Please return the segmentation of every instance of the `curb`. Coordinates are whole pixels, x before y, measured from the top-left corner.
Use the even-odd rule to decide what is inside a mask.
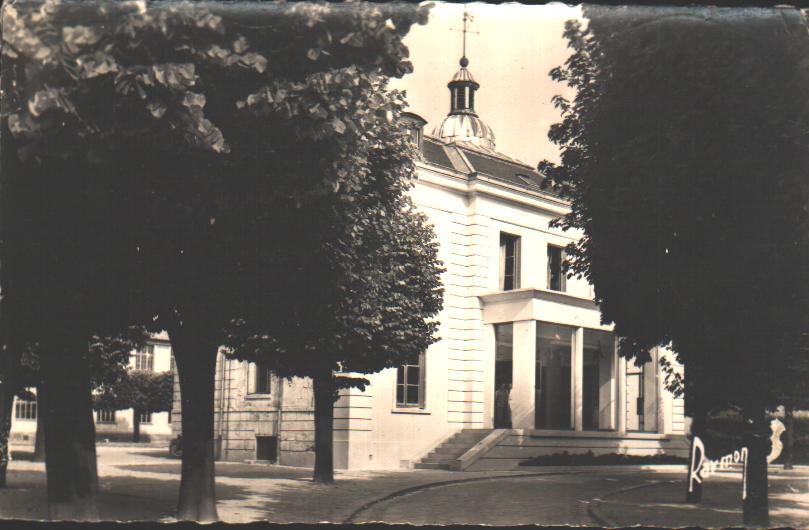
[[[600,505],[603,503],[604,499],[629,491],[666,484],[675,484],[681,482],[678,480],[669,480],[665,481],[655,481],[622,488],[607,493],[597,498],[591,500],[588,506],[588,514],[599,524],[606,528],[618,528],[623,526],[604,515],[600,509]]]
[[[541,472],[517,474],[480,477],[463,478],[429,483],[410,487],[395,491],[391,493],[365,503],[351,513],[341,524],[355,524],[354,519],[363,512],[378,504],[416,492],[422,491],[445,486],[468,482],[478,482],[490,480],[507,479],[513,479],[529,477],[548,476],[554,476],[572,474],[582,474],[590,472],[588,471],[552,471],[547,472]]]

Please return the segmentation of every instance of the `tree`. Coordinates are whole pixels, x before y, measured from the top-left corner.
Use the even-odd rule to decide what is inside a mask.
[[[333,483],[333,410],[340,388],[365,387],[369,382],[360,376],[407,363],[414,364],[435,339],[436,322],[432,320],[443,306],[436,237],[423,215],[416,212],[406,193],[414,174],[413,152],[406,133],[398,124],[382,119],[364,132],[369,139],[354,146],[355,160],[363,164],[353,171],[369,174],[361,190],[343,192],[323,198],[296,212],[293,204],[280,209],[277,222],[298,228],[296,234],[306,234],[302,241],[279,238],[272,243],[285,260],[272,268],[279,271],[273,284],[257,291],[264,295],[232,328],[226,343],[237,358],[262,362],[283,377],[310,377],[313,383],[315,412],[315,456],[314,481]],[[374,98],[383,102],[396,117],[402,108],[398,93],[387,93],[383,84]]]
[[[197,3],[149,5],[143,2],[60,4],[52,2],[7,5],[4,11],[4,61],[15,78],[4,113],[4,125],[14,140],[2,150],[19,164],[46,161],[26,178],[15,172],[15,181],[34,199],[54,190],[69,195],[61,173],[69,159],[72,172],[81,171],[81,189],[110,209],[90,229],[78,230],[63,220],[90,216],[85,195],[62,206],[61,224],[50,224],[54,241],[80,241],[79,249],[106,249],[105,260],[90,253],[84,257],[63,245],[47,246],[49,254],[96,265],[75,271],[102,280],[121,278],[104,286],[70,277],[56,293],[45,290],[33,299],[55,301],[47,305],[63,312],[56,321],[72,322],[70,316],[89,314],[84,306],[77,312],[68,288],[75,286],[85,301],[90,294],[120,296],[121,285],[129,286],[125,320],[169,331],[181,384],[184,449],[178,512],[179,519],[216,520],[213,459],[213,371],[224,326],[232,319],[259,276],[273,273],[261,265],[273,251],[256,244],[274,231],[265,214],[274,197],[292,197],[300,203],[342,189],[357,189],[365,175],[349,174],[351,138],[362,137],[379,106],[367,97],[378,75],[401,76],[410,69],[402,39],[412,24],[426,22],[427,6],[398,5],[260,4],[239,7]],[[71,324],[49,342],[54,353],[89,333]],[[5,276],[38,278],[42,273],[18,267],[10,271],[4,262]],[[85,328],[109,323],[110,315],[91,315]],[[299,150],[316,152],[332,165],[321,164],[321,157],[288,156]],[[79,397],[59,401],[89,409],[89,402]],[[66,370],[69,356],[47,356]],[[105,247],[99,229],[116,233]],[[6,216],[25,219],[25,212],[15,212]],[[25,307],[22,293],[14,302]]]
[[[38,348],[36,344],[14,345],[4,343],[4,349],[0,358],[3,367],[0,371],[2,378],[0,385],[0,398],[4,407],[0,412],[0,450],[6,457],[5,462],[0,462],[0,487],[6,487],[6,472],[8,460],[8,443],[13,401],[15,396],[22,399],[37,401],[37,428],[35,438],[34,461],[45,461],[44,427],[46,391],[41,380]],[[143,328],[131,328],[121,335],[114,337],[93,337],[89,347],[90,368],[91,372],[90,376],[92,387],[101,387],[115,383],[125,375],[131,351],[140,347],[144,344],[148,336]],[[31,392],[31,387],[37,391]]]
[[[614,322],[624,356],[644,358],[651,347],[670,345],[685,368],[686,385],[691,377],[703,409],[730,402],[742,408],[750,426],[745,442],[749,449],[747,497],[744,501],[744,524],[767,526],[767,461],[769,429],[764,409],[777,405],[776,381],[796,359],[807,357],[806,334],[809,303],[807,202],[809,191],[804,171],[809,158],[808,116],[803,100],[809,85],[809,40],[801,13],[791,9],[731,11],[714,8],[629,9],[587,7],[588,27],[568,22],[565,33],[574,52],[563,67],[552,70],[552,77],[577,89],[573,102],[557,96],[554,101],[563,114],[563,122],[552,127],[548,136],[562,148],[562,164],[541,163],[540,168],[571,202],[571,212],[557,224],[565,228],[580,228],[585,235],[569,249],[572,273],[591,280],[604,322]]]
[[[170,411],[173,399],[173,373],[169,371],[163,372],[154,372],[142,370],[132,370],[126,372],[122,378],[100,388],[95,397],[96,406],[101,409],[110,410],[133,409],[133,442],[140,442],[140,418],[143,413],[153,413]]]

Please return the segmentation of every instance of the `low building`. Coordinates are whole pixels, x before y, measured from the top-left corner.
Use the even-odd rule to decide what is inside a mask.
[[[433,225],[440,244],[439,256],[446,268],[444,308],[439,316],[441,340],[430,347],[417,364],[371,373],[366,391],[343,390],[334,412],[334,460],[337,468],[378,469],[417,466],[474,469],[505,469],[528,457],[565,451],[576,452],[685,455],[683,401],[666,391],[659,363],[663,350],[652,351],[652,362],[638,367],[618,356],[611,326],[602,325],[591,287],[585,280],[564,277],[564,247],[579,235],[549,227],[550,221],[566,213],[570,206],[551,189],[542,189],[542,177],[530,166],[497,151],[494,133],[475,112],[476,83],[463,57],[460,68],[449,83],[452,109],[433,135],[423,134],[424,120],[415,114],[406,114],[413,140],[421,148],[412,199]],[[237,461],[262,460],[288,465],[312,466],[314,435],[313,394],[307,379],[281,380],[261,365],[220,358],[216,378],[216,430],[221,459]],[[175,398],[175,430],[179,429],[179,399]]]
[[[130,359],[130,368],[134,370],[142,370],[160,372],[173,370],[173,359],[167,333],[160,333],[152,336],[142,350],[132,352]],[[133,409],[115,411],[107,410],[94,410],[96,434],[99,440],[120,441],[131,441],[133,430]],[[38,413],[36,400],[29,401],[16,398],[14,406],[10,436],[12,440],[34,442],[37,430],[37,419]],[[171,412],[145,413],[141,415],[141,441],[155,441],[171,439]]]

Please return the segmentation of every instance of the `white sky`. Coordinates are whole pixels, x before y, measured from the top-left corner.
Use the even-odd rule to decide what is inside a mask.
[[[582,17],[580,8],[557,4],[530,6],[512,3],[496,5],[472,2],[467,8],[473,19],[469,30],[479,32],[467,34],[467,56],[470,62],[468,68],[481,87],[476,94],[475,104],[478,114],[495,132],[497,150],[534,166],[543,158],[558,161],[558,150],[547,138],[548,127],[561,118],[550,102],[553,95],[560,94],[571,95],[567,87],[551,80],[548,74],[552,68],[562,65],[570,53],[562,34],[565,20]],[[424,131],[431,134],[449,112],[449,91],[446,85],[457,70],[462,52],[462,34],[450,28],[462,28],[463,5],[437,2],[431,10],[429,22],[423,26],[414,26],[403,42],[409,47],[414,73],[391,82],[391,88],[405,89],[411,110],[429,121]]]

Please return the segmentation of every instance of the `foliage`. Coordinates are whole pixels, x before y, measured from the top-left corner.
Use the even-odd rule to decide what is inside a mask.
[[[144,297],[129,296],[123,319],[163,329],[198,315],[182,316],[183,307],[204,307],[210,322],[227,321],[240,297],[240,279],[250,283],[263,259],[254,242],[273,230],[265,214],[278,197],[300,200],[342,188],[357,189],[365,175],[347,170],[359,166],[348,146],[367,140],[368,124],[380,118],[393,119],[388,109],[370,96],[380,76],[401,76],[411,69],[402,39],[413,23],[425,23],[428,6],[353,4],[349,6],[301,3],[239,6],[204,3],[87,2],[47,2],[21,2],[4,6],[4,65],[14,84],[4,97],[3,119],[10,134],[6,152],[23,161],[44,163],[31,174],[18,177],[29,182],[9,193],[38,200],[52,188],[66,198],[64,209],[41,220],[19,211],[8,213],[28,229],[11,240],[21,247],[30,247],[31,226],[52,227],[59,218],[56,235],[82,250],[82,268],[62,283],[87,297],[89,286],[112,297],[128,296],[114,287],[127,284]],[[38,267],[14,299],[22,307],[25,300],[48,300],[34,279],[55,271]],[[45,243],[32,249],[28,265],[44,253],[73,255],[72,250]],[[64,161],[71,160],[70,190],[53,186],[66,180]],[[319,157],[289,156],[289,152],[322,152]],[[24,265],[12,266],[7,275],[23,274]],[[130,280],[120,282],[105,264]],[[110,308],[107,298],[93,305]],[[98,284],[111,277],[110,286]]]
[[[642,465],[665,464],[677,464],[688,463],[685,458],[665,454],[655,455],[600,454],[596,456],[592,451],[582,454],[564,452],[534,457],[520,462],[519,466],[545,466],[608,465]]]
[[[91,383],[94,388],[98,388],[114,384],[123,379],[126,375],[132,351],[140,348],[145,344],[148,334],[144,328],[132,326],[119,335],[110,337],[104,337],[92,336],[88,346],[88,357]],[[37,344],[28,343],[23,347],[16,365],[8,368],[12,370],[9,379],[4,378],[3,383],[7,382],[12,385],[18,396],[24,399],[35,399],[34,395],[27,389],[41,385],[39,349]],[[4,352],[10,358],[14,357],[10,352]]]
[[[128,370],[121,379],[110,384],[105,384],[94,397],[96,408],[110,410],[134,409],[139,412],[163,412],[171,410],[173,395],[173,375],[171,371],[161,372],[156,372],[141,370]]]
[[[605,322],[614,322],[623,355],[645,358],[654,345],[670,345],[686,368],[685,382],[700,379],[712,406],[749,403],[751,399],[777,405],[775,382],[796,359],[806,358],[809,305],[809,211],[809,184],[803,171],[809,161],[809,113],[803,97],[809,87],[809,42],[803,17],[795,10],[753,10],[742,12],[710,8],[627,9],[587,6],[588,27],[568,21],[565,34],[573,53],[564,66],[553,70],[550,76],[577,89],[576,99],[553,98],[564,120],[550,129],[549,137],[563,149],[561,165],[544,162],[539,167],[572,203],[572,210],[557,225],[584,230],[582,240],[568,248],[572,273],[591,280]]]
[[[208,379],[225,324],[242,314],[255,297],[272,295],[259,289],[276,281],[273,240],[284,226],[273,223],[276,213],[337,192],[362,188],[366,174],[352,171],[360,165],[349,147],[365,141],[369,123],[394,117],[370,97],[380,77],[403,75],[411,69],[402,39],[414,23],[426,23],[428,7],[405,4],[251,3],[44,2],[22,1],[3,7],[3,131],[2,286],[20,333],[27,340],[47,334],[105,335],[134,323],[169,332],[183,383],[182,394],[194,404],[183,409],[185,448],[179,518],[214,519],[211,444],[212,400],[203,397],[213,389]]]
[[[418,356],[434,341],[437,324],[433,319],[442,306],[441,271],[434,234],[423,214],[416,211],[407,194],[414,173],[413,152],[406,133],[399,122],[380,118],[365,130],[366,140],[350,146],[356,160],[352,172],[366,175],[365,184],[360,190],[342,190],[295,212],[280,212],[278,223],[285,219],[304,237],[276,239],[272,244],[283,261],[277,267],[285,281],[276,284],[271,296],[258,299],[248,314],[233,323],[226,343],[238,358],[263,361],[283,376],[310,376],[322,370],[366,374],[418,360]],[[383,83],[371,97],[397,118],[403,105],[400,94],[386,91]],[[367,382],[360,377],[341,375],[336,382],[338,387],[364,386]]]

